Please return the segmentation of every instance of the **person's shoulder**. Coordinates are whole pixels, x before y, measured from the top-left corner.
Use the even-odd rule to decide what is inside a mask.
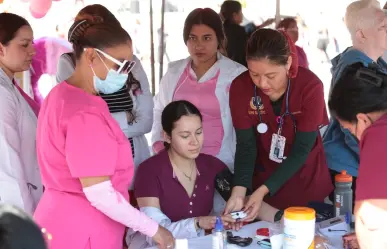
[[[100,97],[89,94],[78,88],[64,81],[55,86],[50,92],[46,98],[46,105],[50,105],[56,110],[61,112],[61,115],[70,119],[72,116],[86,114],[98,115],[104,117],[110,114],[108,107],[105,101]]]
[[[232,60],[229,58],[221,54],[219,54],[218,56],[221,64],[221,68],[226,69],[230,74],[234,74],[235,76],[236,77],[240,75],[242,73],[248,70],[247,69],[247,68],[241,64]]]
[[[1,77],[0,79],[0,104],[0,108],[9,108],[12,106],[16,108],[15,104],[17,103],[17,99],[15,94],[13,90],[12,92],[12,87],[9,82],[5,82]]]
[[[385,141],[387,138],[387,114],[385,114],[367,129],[364,132],[363,136],[361,140],[365,142],[365,143],[368,141],[375,141],[379,143],[381,141]],[[377,139],[372,139],[372,138],[376,138]]]
[[[214,156],[202,153],[200,153],[197,159],[197,162],[199,162],[199,167],[203,168],[200,170],[212,171],[216,173],[227,167],[226,164],[216,157]]]
[[[138,170],[139,174],[154,175],[158,175],[161,170],[165,167],[165,165],[169,163],[169,158],[166,150],[162,150],[162,151],[158,153],[147,159],[139,165]]]
[[[246,35],[245,28],[240,25],[233,23],[226,23],[225,21],[224,26],[225,31],[229,32],[233,39],[234,38],[239,38],[235,35]]]
[[[306,87],[312,87],[319,86],[323,84],[322,82],[316,74],[310,70],[304,67],[299,66],[297,75],[295,79],[296,84],[301,84]]]
[[[189,56],[188,58],[177,60],[169,63],[168,66],[168,71],[172,72],[179,71],[179,70],[182,66],[184,69],[190,60]]]
[[[230,91],[233,90],[244,91],[254,87],[253,83],[254,84],[250,76],[248,71],[244,71],[246,72],[243,72],[234,79],[231,85],[231,87]]]

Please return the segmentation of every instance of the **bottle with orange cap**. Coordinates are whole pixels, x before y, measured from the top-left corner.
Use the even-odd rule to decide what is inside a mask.
[[[336,217],[341,216],[345,216],[348,224],[351,223],[352,213],[353,201],[352,180],[352,176],[348,174],[344,169],[339,175],[338,173],[335,177],[334,204],[334,212]]]
[[[314,244],[315,228],[316,213],[314,209],[306,207],[290,207],[285,210],[284,217],[284,230],[283,249],[313,249],[315,248]]]

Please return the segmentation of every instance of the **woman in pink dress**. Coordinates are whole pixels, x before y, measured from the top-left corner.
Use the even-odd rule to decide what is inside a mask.
[[[45,188],[45,191],[34,215],[38,224],[52,235],[49,245],[49,249],[121,249],[126,226],[153,238],[160,248],[174,248],[174,239],[170,232],[165,229],[129,204],[128,190],[133,174],[133,162],[130,144],[117,123],[110,114],[106,102],[97,93],[110,94],[122,88],[134,64],[131,60],[133,55],[132,44],[128,33],[119,26],[106,22],[100,16],[91,16],[74,23],[70,30],[69,40],[73,45],[76,61],[75,71],[69,79],[53,88],[43,103],[38,121],[37,140],[38,159]]]

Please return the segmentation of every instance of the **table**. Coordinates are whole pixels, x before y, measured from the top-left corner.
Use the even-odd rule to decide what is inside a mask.
[[[233,232],[233,234],[243,237],[254,237],[255,233],[258,228],[266,228],[270,226],[270,223],[262,221],[254,223],[244,226],[239,232]],[[212,241],[211,235],[200,237],[188,240],[188,249],[211,249]],[[334,246],[328,249],[343,249],[342,244],[342,238],[343,232],[332,232],[329,237],[329,239]],[[255,238],[253,242],[249,247],[242,247],[245,249],[265,249],[257,244],[257,240]],[[243,248],[234,245],[228,245],[227,249],[236,249]],[[157,247],[151,247],[147,249],[157,249]],[[186,247],[181,249],[187,249]],[[179,247],[175,249],[180,249]]]

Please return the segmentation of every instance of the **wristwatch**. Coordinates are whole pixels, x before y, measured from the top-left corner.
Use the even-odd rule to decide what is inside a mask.
[[[281,221],[284,214],[284,211],[283,210],[279,210],[279,212],[278,210],[274,217],[274,222],[279,222]]]
[[[199,222],[199,218],[194,219],[196,220],[196,227],[199,229],[201,229]]]

